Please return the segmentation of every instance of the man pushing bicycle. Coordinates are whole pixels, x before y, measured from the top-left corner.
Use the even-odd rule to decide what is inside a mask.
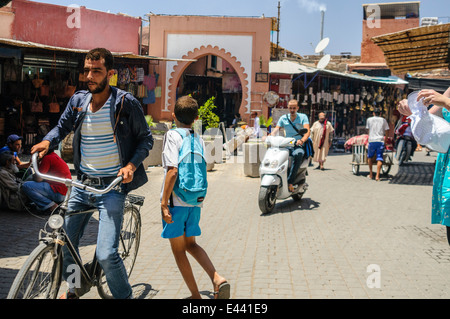
[[[71,98],[56,127],[45,136],[42,142],[32,147],[31,154],[38,152],[41,158],[51,148],[55,148],[73,129],[74,133],[73,144],[74,165],[78,180],[88,186],[101,188],[107,186],[118,176],[123,176],[123,183],[119,188],[102,195],[97,195],[77,188],[73,190],[68,206],[69,212],[95,207],[99,210],[99,225],[96,254],[98,260],[105,273],[108,285],[114,298],[119,299],[132,298],[132,291],[123,262],[118,253],[118,244],[122,221],[126,194],[146,183],[148,179],[144,167],[140,164],[148,155],[153,145],[153,138],[145,119],[141,104],[130,93],[109,86],[109,80],[114,74],[113,68],[114,62],[112,54],[106,49],[98,48],[90,51],[85,57],[84,72],[87,80],[88,91],[78,91]],[[77,251],[80,240],[92,214],[66,216],[64,227],[67,234]],[[75,263],[69,253],[64,249],[63,279],[67,279],[71,274],[69,266]],[[77,298],[75,287],[69,284],[69,290],[61,297],[69,299]]]

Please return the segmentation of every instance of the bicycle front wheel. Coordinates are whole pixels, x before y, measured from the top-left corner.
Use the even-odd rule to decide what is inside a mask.
[[[139,210],[133,205],[125,206],[122,227],[119,239],[119,247],[118,252],[123,261],[128,277],[129,278],[133,269],[136,260],[140,242],[141,232],[141,222]],[[98,292],[101,298],[106,299],[112,299],[113,297],[107,284],[105,275],[102,269],[100,276],[99,275],[100,281],[98,287]]]
[[[6,299],[56,299],[61,284],[62,264],[62,255],[60,251],[56,257],[55,254],[55,243],[42,243],[34,249],[18,273],[13,283],[9,293]]]

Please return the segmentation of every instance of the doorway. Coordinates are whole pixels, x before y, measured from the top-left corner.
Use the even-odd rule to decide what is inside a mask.
[[[177,87],[177,98],[189,94],[198,101],[199,106],[203,105],[210,97],[215,97],[215,104],[217,107],[214,111],[219,117],[221,122],[224,122],[226,127],[230,126],[236,114],[238,114],[242,101],[242,85],[239,76],[236,71],[230,63],[224,59],[215,55],[210,54],[199,58],[194,62],[187,66],[180,78]]]

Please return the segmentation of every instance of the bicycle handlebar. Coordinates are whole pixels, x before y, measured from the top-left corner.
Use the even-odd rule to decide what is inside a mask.
[[[123,176],[119,176],[104,189],[98,189],[76,182],[71,179],[66,179],[40,173],[38,166],[38,160],[37,162],[38,155],[38,151],[32,155],[32,165],[34,169],[36,174],[39,178],[56,182],[64,184],[68,187],[73,186],[93,193],[102,195],[108,193],[113,188],[117,186],[123,180]]]

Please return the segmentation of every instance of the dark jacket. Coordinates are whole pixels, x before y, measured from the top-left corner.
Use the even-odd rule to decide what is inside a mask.
[[[115,134],[119,152],[119,156],[122,167],[126,166],[130,162],[134,164],[137,168],[132,182],[124,185],[126,193],[131,191],[145,184],[148,180],[142,162],[148,155],[153,146],[153,138],[148,125],[145,119],[141,104],[129,93],[113,87],[111,87],[112,92],[111,109],[111,123]],[[80,153],[81,133],[81,129],[84,118],[92,96],[88,91],[78,91],[71,98],[56,127],[47,134],[43,139],[50,141],[50,148],[56,148],[61,141],[73,130],[74,134],[73,143],[74,165],[76,172],[80,173],[81,151]],[[122,98],[124,99],[122,106]]]

